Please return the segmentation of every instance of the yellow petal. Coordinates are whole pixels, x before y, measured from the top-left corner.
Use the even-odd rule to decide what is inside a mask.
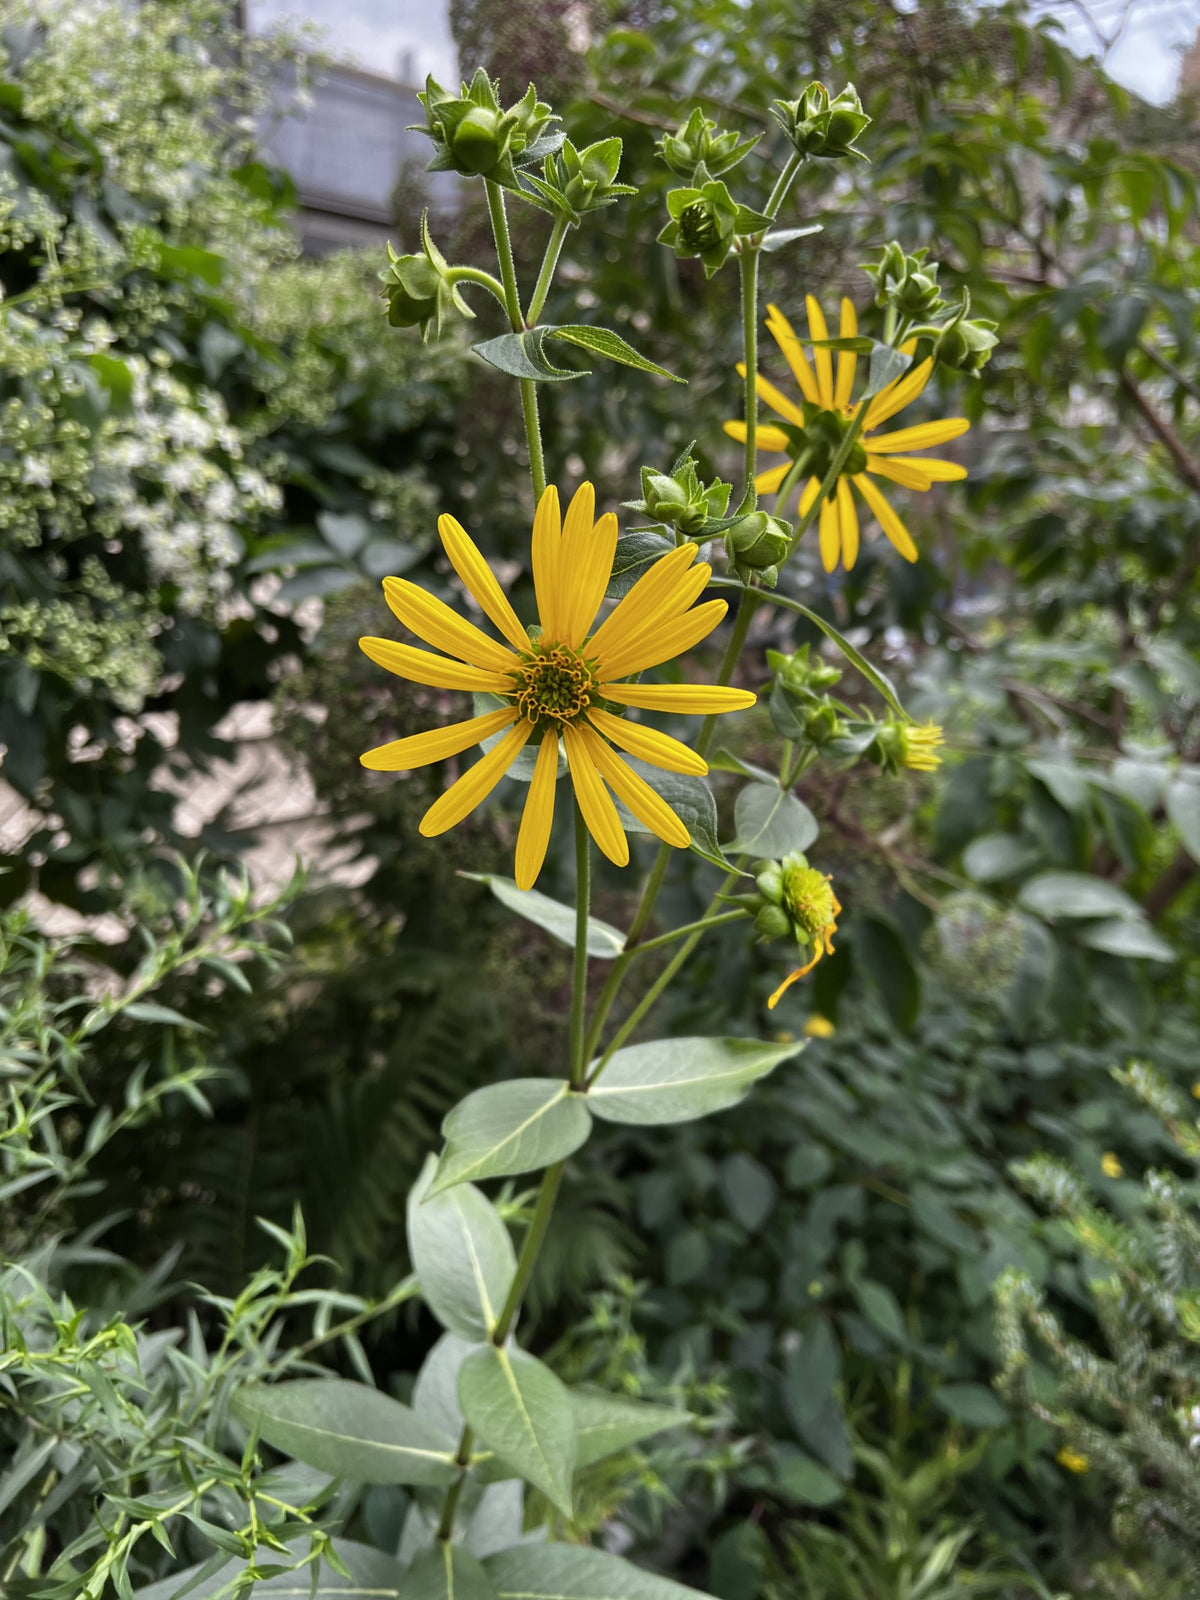
[[[750,691],[719,685],[687,684],[601,684],[599,692],[604,699],[636,708],[696,715],[720,714],[748,708],[756,703],[757,696]]]
[[[606,658],[606,677],[617,679],[646,670],[684,653],[701,641],[720,623],[727,611],[727,602],[713,599],[641,636],[624,655]]]
[[[599,707],[593,707],[587,713],[588,721],[599,733],[636,757],[669,771],[699,775],[707,774],[708,766],[704,758],[681,742],[659,731],[614,715]]]
[[[473,624],[462,618],[443,602],[407,580],[390,577],[383,580],[385,597],[391,610],[406,627],[430,644],[477,667],[499,672],[514,671],[520,662],[514,653],[491,639]]]
[[[531,561],[540,622],[546,642],[554,642],[559,638],[556,602],[558,591],[561,539],[561,526],[558,493],[555,486],[551,485],[545,489],[536,510],[532,534]]]
[[[531,724],[522,721],[516,725],[504,739],[457,779],[426,812],[419,825],[420,834],[427,837],[437,836],[460,822],[483,801],[505,774],[533,731]]]
[[[654,616],[667,596],[677,587],[684,572],[695,560],[698,550],[694,544],[686,543],[660,557],[635,583],[629,591],[618,603],[587,643],[587,655],[594,657],[602,652],[610,642],[638,631],[647,619]]]
[[[755,479],[755,487],[758,492],[767,494],[774,493],[779,490],[791,466],[791,461],[786,461],[780,465],[771,468],[757,475]]]
[[[814,477],[809,479],[802,493],[798,506],[798,513],[802,518],[807,513],[815,501],[820,491],[820,481]]]
[[[903,557],[911,562],[918,560],[918,552],[904,524],[879,490],[866,475],[856,475],[852,481],[877,518],[885,534]]]
[[[906,466],[919,470],[931,483],[938,482],[960,481],[967,478],[968,474],[967,468],[957,463],[935,458],[913,457],[889,457],[888,460],[893,467]]]
[[[933,369],[933,362],[931,356],[896,379],[869,401],[863,432],[868,432],[914,401],[924,391]],[[915,341],[908,341],[901,349],[908,355],[915,350]]]
[[[588,830],[603,853],[618,866],[628,865],[629,857],[628,842],[614,805],[591,759],[581,731],[568,723],[563,730],[571,776],[578,804]]]
[[[834,393],[834,405],[839,408],[847,407],[850,400],[856,368],[856,354],[851,351],[843,351],[838,353],[836,386]],[[839,336],[844,338],[857,336],[857,320],[855,308],[847,298],[841,300],[841,316]]]
[[[788,421],[802,427],[804,423],[803,412],[764,377],[759,374],[756,378],[756,391],[760,399]],[[737,371],[744,380],[746,370],[745,363],[737,363]]]
[[[857,514],[849,483],[845,477],[838,479],[837,490],[837,498],[844,568],[849,572],[855,564],[859,547],[859,528]]]
[[[487,670],[381,638],[365,637],[358,641],[363,652],[377,664],[407,680],[434,687],[507,693],[513,685],[509,675]]]
[[[611,638],[595,656],[595,670],[600,677],[619,677],[624,674],[611,669],[612,659],[624,659],[632,652],[639,652],[662,627],[679,620],[708,585],[712,572],[711,565],[701,562],[685,572],[652,613],[644,617],[640,625]]]
[[[438,530],[446,553],[464,585],[499,631],[519,651],[527,651],[530,643],[527,631],[520,622],[482,554],[461,525],[452,516],[444,514],[438,520]]]
[[[970,428],[969,420],[964,418],[949,418],[919,424],[879,437],[874,437],[865,442],[872,454],[893,454],[940,445],[960,436]]]
[[[790,973],[769,998],[767,1002],[768,1009],[774,1009],[784,992],[796,981],[813,969],[820,957],[821,952],[819,951],[810,962]]]
[[[921,470],[920,460],[898,458],[894,461],[890,457],[878,456],[868,453],[866,461],[866,471],[889,479],[905,487],[925,492],[931,487],[932,479]]]
[[[822,562],[826,572],[830,573],[836,568],[841,547],[840,532],[840,522],[836,502],[827,498],[821,501],[819,517],[819,543]]]
[[[360,763],[368,769],[382,771],[398,771],[411,770],[460,753],[517,721],[517,712],[511,708],[505,708],[482,716],[387,743],[360,756]]]
[[[633,814],[654,834],[664,842],[676,848],[687,848],[690,844],[690,835],[687,828],[669,805],[585,724],[579,728],[587,753],[604,779]]]
[[[777,306],[768,305],[767,327],[775,339],[799,385],[804,398],[814,404],[820,404],[817,381],[791,324]]]
[[[559,612],[564,641],[574,649],[581,644],[597,614],[611,575],[618,534],[617,518],[609,512],[593,524],[588,510],[586,525],[579,516],[573,526],[572,519],[582,488],[576,495],[566,520],[562,549],[561,568],[562,591],[559,598]],[[594,493],[590,503],[594,509]]]
[[[813,353],[820,403],[827,408],[833,408],[834,399],[831,352],[827,349],[814,348]],[[810,294],[805,297],[810,340],[826,340],[829,336],[823,313],[815,297]]]
[[[518,835],[515,858],[515,881],[520,889],[532,889],[542,867],[551,832],[554,813],[558,754],[557,735],[547,732],[539,749]]]
[[[770,452],[783,451],[788,449],[789,441],[787,435],[779,428],[769,425],[756,427],[756,448]],[[743,421],[731,421],[724,424],[724,431],[731,437],[741,443],[745,443],[747,432],[747,424]]]

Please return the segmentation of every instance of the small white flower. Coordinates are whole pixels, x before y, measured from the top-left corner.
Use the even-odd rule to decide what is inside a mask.
[[[53,481],[53,476],[50,464],[45,458],[34,456],[27,456],[23,464],[22,475],[22,484],[38,487],[50,487]]]

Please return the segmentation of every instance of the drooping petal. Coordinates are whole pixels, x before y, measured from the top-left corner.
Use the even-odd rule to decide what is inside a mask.
[[[700,776],[708,772],[708,765],[704,758],[677,739],[659,731],[614,715],[600,707],[591,707],[587,714],[588,720],[597,732],[634,756],[666,770]]]
[[[814,348],[813,355],[820,401],[823,407],[831,409],[834,404],[831,352],[827,349]],[[829,337],[823,313],[815,297],[810,294],[806,296],[806,308],[811,341],[824,340]]]
[[[602,653],[611,643],[636,633],[646,621],[657,615],[666,598],[677,588],[685,572],[695,560],[698,551],[695,545],[688,543],[664,554],[638,579],[629,591],[618,603],[587,644],[587,654],[594,657]]]
[[[438,531],[448,558],[466,588],[498,630],[517,651],[527,651],[530,643],[527,631],[520,622],[482,554],[458,521],[448,514],[443,514],[438,520]]]
[[[519,664],[519,659],[513,652],[491,639],[473,624],[462,618],[443,602],[407,580],[389,577],[383,580],[385,597],[390,608],[400,621],[414,633],[432,645],[477,667],[498,672],[513,671]]]
[[[857,514],[849,483],[845,477],[840,477],[837,486],[837,501],[841,535],[842,554],[844,567],[848,572],[854,567],[859,549],[859,528]]]
[[[931,483],[940,482],[959,481],[967,478],[968,474],[967,468],[957,463],[935,458],[891,456],[886,459],[893,468],[904,466],[919,470]]]
[[[787,435],[780,428],[770,425],[761,425],[756,428],[756,445],[758,449],[774,452],[787,450],[789,442]],[[727,435],[741,443],[745,443],[747,432],[747,424],[743,421],[729,421],[722,426]]]
[[[800,342],[788,320],[776,306],[769,304],[766,324],[788,363],[805,399],[814,404],[820,404],[817,381]]]
[[[798,514],[802,517],[807,514],[820,492],[821,482],[815,477],[811,477],[806,484],[798,504]]]
[[[690,844],[690,835],[687,828],[669,805],[587,726],[581,726],[579,731],[588,755],[603,778],[634,815],[654,834],[664,842],[677,848],[687,848]]]
[[[840,524],[836,500],[825,498],[821,503],[819,517],[819,545],[823,565],[826,572],[831,573],[837,565],[841,547]]]
[[[757,696],[751,691],[720,685],[686,684],[601,684],[599,692],[604,699],[635,708],[698,715],[720,714],[748,708],[756,703]]]
[[[616,657],[625,658],[629,653],[641,650],[660,628],[677,620],[683,615],[708,585],[712,572],[709,564],[701,562],[684,572],[673,589],[651,616],[644,618],[640,626],[621,633],[596,654],[596,671],[601,676],[619,677],[623,674],[612,671],[610,661]]]
[[[838,353],[836,386],[834,392],[834,405],[838,408],[845,408],[849,404],[856,368],[856,354],[852,351],[843,351]],[[856,311],[851,301],[844,297],[841,302],[841,315],[839,336],[843,338],[855,337],[858,331]]]
[[[868,432],[881,424],[916,399],[923,391],[933,370],[933,362],[931,356],[894,380],[869,401],[863,432]],[[901,348],[904,354],[914,353],[916,346],[915,341],[907,341]]]
[[[885,534],[903,557],[911,562],[918,560],[918,551],[906,527],[880,491],[865,474],[854,476],[852,481],[878,520]]]
[[[629,859],[628,841],[611,798],[590,756],[580,729],[576,725],[566,724],[563,731],[572,781],[579,806],[588,830],[600,849],[615,865],[625,866]]]
[[[471,665],[381,638],[365,637],[359,640],[359,646],[370,659],[387,670],[409,681],[434,687],[498,693],[509,692],[513,683],[509,676]]]
[[[887,478],[905,487],[925,492],[931,487],[932,479],[921,470],[920,460],[899,458],[894,461],[888,457],[874,455],[868,452],[865,471]]]
[[[566,520],[561,559],[562,589],[559,599],[563,640],[574,649],[581,644],[597,614],[610,578],[617,545],[618,529],[616,516],[609,513],[582,529],[572,525],[573,503]]]
[[[816,966],[822,952],[818,948],[818,953],[805,965],[791,972],[768,999],[767,1004],[768,1009],[774,1009],[781,997],[792,984],[804,976]]]
[[[969,420],[964,418],[948,418],[918,424],[883,436],[873,437],[866,444],[872,454],[895,454],[944,444],[966,432],[970,426]]]
[[[531,560],[539,618],[545,640],[554,642],[559,636],[557,606],[561,544],[561,524],[558,493],[555,486],[549,485],[543,493],[536,509],[532,535]]]
[[[766,470],[756,476],[755,481],[755,487],[758,492],[768,494],[777,492],[781,486],[791,466],[791,461],[786,461],[781,464]]]
[[[622,655],[615,653],[606,656],[604,677],[614,680],[648,669],[685,652],[705,638],[722,620],[728,608],[724,600],[713,600],[695,607],[680,617],[664,623],[660,628],[649,630]]]
[[[547,732],[539,749],[524,808],[516,846],[514,876],[519,889],[529,889],[533,887],[543,864],[551,832],[554,812],[558,755],[558,741],[555,733]]]
[[[461,821],[483,801],[505,774],[533,731],[531,724],[523,721],[514,726],[504,739],[457,779],[426,812],[419,825],[419,832],[426,837],[434,837],[446,831]]]
[[[788,421],[802,427],[804,423],[803,412],[763,376],[756,376],[756,391],[760,399]],[[738,374],[744,379],[746,372],[745,363],[737,363]]]
[[[400,771],[411,770],[460,753],[516,722],[519,716],[515,709],[507,707],[485,715],[390,742],[369,751],[360,756],[360,763],[368,769],[382,771]]]

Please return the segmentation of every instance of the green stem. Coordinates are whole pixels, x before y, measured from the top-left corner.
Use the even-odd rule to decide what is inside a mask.
[[[756,503],[755,479],[757,456],[757,350],[758,248],[745,250],[739,257],[742,317],[746,435],[744,451],[744,492],[738,513],[744,514],[754,510]]]
[[[565,1168],[565,1161],[559,1161],[547,1169],[543,1178],[534,1213],[522,1244],[512,1285],[492,1335],[492,1343],[499,1347],[508,1336],[524,1298],[550,1222]]]
[[[548,241],[542,264],[525,319],[529,327],[536,325],[543,309],[553,278],[563,243],[570,225],[564,218],[557,218]]]
[[[508,305],[504,285],[493,275],[483,270],[467,266],[458,266],[450,269],[446,275],[447,281],[452,284],[463,282],[477,285],[488,289],[499,302],[508,312]]]
[[[817,495],[799,520],[784,561],[792,554],[818,514],[821,504],[834,489],[853,448],[862,433],[869,404],[864,400],[860,405],[835,453]],[[778,513],[788,493],[790,494],[801,471],[802,461],[797,460],[781,486],[776,505]]]
[[[527,330],[521,310],[514,260],[503,191],[500,185],[485,179],[485,190],[502,283],[505,304],[512,331],[519,334]],[[535,503],[540,500],[546,486],[544,458],[538,414],[535,381],[521,378],[520,383],[523,415],[529,456],[529,463]]]
[[[590,903],[590,841],[588,831],[580,807],[575,805],[576,917],[572,996],[570,1020],[570,1079],[572,1087],[578,1089],[583,1083],[587,1060],[585,1053],[586,994],[587,984],[588,956],[587,944]]]
[[[472,1430],[464,1424],[455,1458],[460,1467],[459,1475],[448,1490],[436,1534],[438,1540],[447,1541],[451,1538],[457,1506],[465,1483],[467,1467],[469,1463],[473,1438]]]
[[[764,214],[772,218],[776,218],[784,200],[790,190],[804,159],[799,153],[793,152],[782,169],[764,209]]]
[[[747,918],[750,914],[745,908],[739,908],[713,916],[707,916],[658,936],[637,946],[633,954],[640,955],[664,947],[681,938],[695,934],[700,934],[717,927]]]
[[[718,673],[717,684],[723,686],[729,684],[747,637],[754,616],[763,597],[763,591],[748,587],[743,589],[738,612]],[[704,720],[697,738],[696,748],[699,755],[706,756],[716,728],[717,713],[710,713]]]

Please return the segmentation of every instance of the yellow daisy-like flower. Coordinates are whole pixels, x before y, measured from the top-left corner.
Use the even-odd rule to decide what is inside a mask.
[[[859,522],[852,484],[902,557],[914,563],[919,556],[909,532],[872,478],[885,478],[909,489],[929,490],[933,483],[965,479],[967,469],[950,461],[911,456],[909,452],[947,443],[969,429],[969,420],[957,417],[919,424],[880,436],[874,430],[921,395],[934,367],[930,357],[867,400],[863,429],[831,494],[822,503],[819,515],[819,541],[824,570],[832,572],[841,558],[847,571],[854,566],[859,546]],[[809,475],[800,493],[799,510],[802,516],[811,508],[838,447],[863,403],[850,401],[858,356],[853,352],[838,352],[835,377],[832,351],[813,348],[811,365],[791,324],[773,304],[765,321],[799,385],[804,404],[798,405],[760,375],[756,375],[757,396],[783,420],[782,425],[759,425],[755,433],[758,450],[787,453],[787,460],[760,473],[754,482],[759,493],[776,493],[796,460],[803,460]],[[829,338],[824,315],[814,296],[806,297],[810,341]],[[857,313],[849,300],[842,299],[839,338],[857,336]],[[747,431],[746,422],[725,422],[725,432],[744,444]],[[903,344],[904,354],[913,354],[916,340]]]
[[[532,570],[541,628],[535,638],[518,619],[494,573],[456,519],[444,514],[437,525],[446,554],[465,587],[507,643],[501,644],[414,583],[398,578],[383,579],[386,602],[402,624],[444,656],[379,638],[363,638],[359,645],[373,661],[401,677],[425,685],[485,692],[505,701],[502,708],[465,721],[381,745],[359,758],[366,768],[384,771],[410,770],[458,754],[499,735],[496,743],[437,799],[418,825],[423,836],[436,836],[460,822],[486,798],[531,740],[538,750],[517,840],[515,878],[520,888],[532,888],[544,860],[552,824],[560,738],[581,813],[600,850],[617,865],[627,865],[630,849],[610,791],[662,841],[683,849],[691,843],[688,829],[669,805],[614,751],[613,746],[667,771],[703,775],[708,764],[686,744],[616,713],[631,708],[703,715],[738,710],[756,702],[754,693],[722,686],[621,683],[692,648],[717,626],[728,608],[722,599],[694,605],[712,575],[693,544],[684,544],[657,560],[592,632],[609,581],[617,543],[617,521],[611,513],[594,520],[595,489],[585,482],[561,519],[557,490],[549,486],[537,507],[532,536]]]

